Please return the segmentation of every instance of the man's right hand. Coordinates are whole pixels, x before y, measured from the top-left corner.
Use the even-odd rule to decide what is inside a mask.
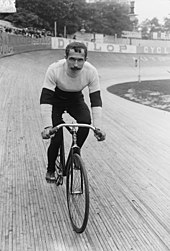
[[[50,125],[50,127],[44,128],[44,129],[41,133],[42,138],[45,139],[49,139],[51,136],[50,132],[52,128]]]

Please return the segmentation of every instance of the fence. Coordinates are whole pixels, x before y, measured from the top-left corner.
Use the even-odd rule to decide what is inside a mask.
[[[87,45],[89,51],[101,52],[116,53],[125,53],[156,54],[166,54],[170,55],[170,41],[158,41],[148,40],[132,39],[131,44],[128,44],[128,39],[123,39],[107,40],[106,36],[105,39],[102,43],[81,40]],[[53,37],[49,37],[35,38],[27,37],[20,35],[9,34],[4,32],[0,32],[0,57],[2,57],[19,53],[36,50],[55,49],[64,49],[67,44],[74,40],[70,39]],[[105,42],[108,41],[108,43]]]
[[[16,35],[10,34],[3,32],[1,32],[0,35],[0,57],[1,57],[18,53],[22,53],[23,52],[36,50],[47,49],[51,49],[51,37],[33,38],[29,37],[25,37],[21,35]]]

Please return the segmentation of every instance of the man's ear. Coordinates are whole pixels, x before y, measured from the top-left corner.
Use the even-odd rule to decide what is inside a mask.
[[[67,59],[69,57],[65,54],[64,53],[64,58]]]

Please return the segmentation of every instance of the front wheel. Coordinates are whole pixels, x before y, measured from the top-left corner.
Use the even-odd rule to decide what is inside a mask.
[[[69,215],[72,224],[73,230],[77,232],[78,233],[82,233],[85,229],[88,221],[89,211],[89,188],[87,174],[84,163],[83,163],[82,159],[77,153],[73,154],[73,158],[68,168],[67,178],[66,185],[67,196],[67,200]]]

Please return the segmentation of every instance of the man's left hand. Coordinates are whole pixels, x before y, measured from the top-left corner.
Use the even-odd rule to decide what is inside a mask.
[[[94,134],[94,135],[97,139],[99,141],[104,141],[106,138],[106,133],[101,130],[97,128],[96,127]]]

